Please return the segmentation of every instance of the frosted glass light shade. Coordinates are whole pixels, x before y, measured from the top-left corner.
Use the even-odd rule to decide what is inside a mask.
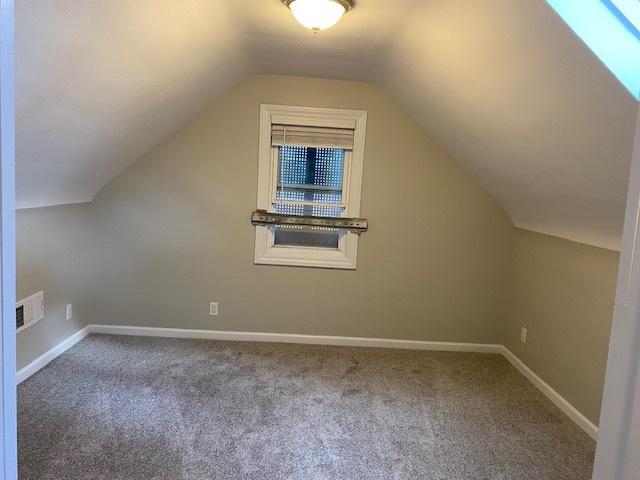
[[[304,26],[313,30],[323,30],[334,26],[353,5],[351,0],[285,0],[285,4],[288,6],[296,20]]]

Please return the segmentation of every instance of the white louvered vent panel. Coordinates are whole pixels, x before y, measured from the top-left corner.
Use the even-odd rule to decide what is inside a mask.
[[[16,307],[16,325],[17,333],[36,323],[44,318],[44,294],[42,290],[24,299],[17,302]]]

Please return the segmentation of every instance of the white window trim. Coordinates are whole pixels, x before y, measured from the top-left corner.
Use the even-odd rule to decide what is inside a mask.
[[[637,480],[640,467],[640,460],[637,454],[640,443],[640,373],[638,367],[640,360],[640,344],[638,340],[640,333],[640,297],[637,293],[640,286],[640,110],[637,117],[635,144],[632,156],[631,169],[619,267],[616,295],[600,418],[597,448],[595,458],[593,480]]]
[[[0,4],[0,299],[2,306],[0,310],[0,422],[2,429],[0,436],[0,480],[14,480],[18,479],[17,458],[16,399],[16,354],[15,289],[16,272],[15,265],[16,254],[15,249],[15,107],[14,6],[13,0],[2,0]]]
[[[362,111],[290,106],[268,105],[263,103],[260,110],[260,135],[257,208],[272,211],[273,176],[271,171],[276,167],[277,157],[271,144],[271,124],[289,124],[336,128],[354,128],[354,149],[345,155],[345,176],[348,187],[344,193],[346,197],[344,215],[348,217],[359,217],[366,131],[367,111]],[[273,228],[266,226],[256,226],[255,251],[255,264],[295,266],[341,269],[356,269],[357,261],[358,235],[348,232],[341,236],[337,250],[303,247],[275,246]]]

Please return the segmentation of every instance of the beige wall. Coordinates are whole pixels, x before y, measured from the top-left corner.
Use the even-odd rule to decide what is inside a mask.
[[[618,261],[618,253],[514,228],[506,215],[487,193],[438,147],[392,98],[372,84],[291,77],[257,76],[245,80],[104,188],[92,203],[18,211],[18,298],[44,288],[46,299],[46,320],[18,335],[18,363],[20,368],[88,323],[359,336],[467,342],[503,343],[593,422],[598,420]],[[254,229],[248,219],[256,204],[259,105],[263,103],[362,109],[369,112],[361,214],[369,219],[372,227],[360,240],[358,270],[347,271],[253,265]],[[220,301],[220,317],[208,317],[208,301]],[[64,305],[73,301],[75,316],[71,322],[64,321]],[[521,325],[529,329],[527,344],[519,343]]]
[[[22,299],[43,289],[45,300],[45,318],[38,323],[24,330],[17,335],[17,368],[21,368],[79,330],[86,322],[88,310],[88,286],[89,282],[88,261],[88,223],[87,219],[88,203],[22,210],[16,211],[17,253],[17,298]],[[73,304],[73,316],[71,320],[66,320],[66,306],[69,302]]]
[[[429,138],[418,124],[381,89],[371,84],[293,77],[257,76],[248,78],[209,107],[203,113],[114,180],[98,194],[90,208],[93,230],[90,259],[93,276],[93,320],[98,323],[229,330],[365,336],[469,342],[491,342],[499,338],[504,316],[513,228],[507,215],[488,194]],[[260,103],[361,109],[369,111],[361,213],[370,220],[371,230],[360,238],[358,271],[346,271],[252,265],[255,229],[248,220],[256,206],[259,112]],[[220,317],[208,317],[207,312],[209,300],[220,301]]]
[[[513,260],[512,295],[505,345],[518,357],[594,423],[598,424],[614,301],[619,253],[525,230],[517,229]],[[520,343],[520,332],[522,325],[528,329],[526,344]]]

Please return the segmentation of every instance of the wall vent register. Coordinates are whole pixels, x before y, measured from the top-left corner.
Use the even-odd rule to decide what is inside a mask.
[[[261,111],[260,157],[259,162],[258,210],[252,215],[252,223],[257,226],[256,237],[255,263],[264,264],[356,269],[358,234],[366,230],[367,220],[357,218],[359,211],[366,122],[366,112],[360,111],[262,105]]]
[[[40,321],[44,318],[44,294],[42,290],[16,303],[16,332],[18,333]]]

